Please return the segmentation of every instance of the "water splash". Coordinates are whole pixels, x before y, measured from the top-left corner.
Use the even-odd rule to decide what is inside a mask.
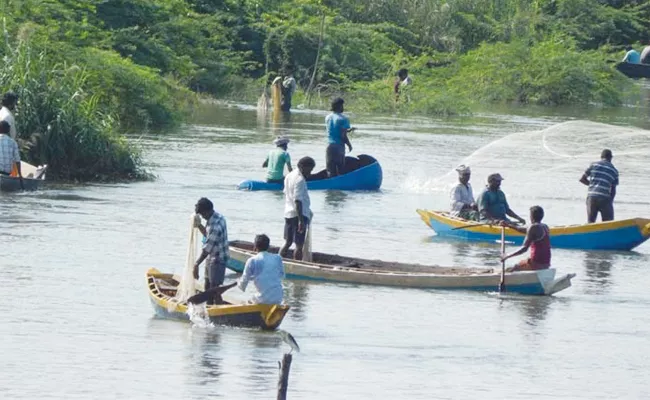
[[[211,329],[215,327],[213,323],[210,321],[207,309],[206,303],[202,303],[197,305],[189,303],[187,309],[187,314],[189,318],[193,328],[206,329]]]

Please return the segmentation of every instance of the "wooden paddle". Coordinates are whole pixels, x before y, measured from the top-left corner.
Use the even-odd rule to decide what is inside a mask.
[[[222,286],[214,287],[190,297],[186,302],[193,304],[200,304],[206,302],[211,299],[217,300],[214,304],[222,304],[224,303],[221,296],[224,292],[232,288],[237,285],[237,282],[231,284]]]
[[[502,261],[502,265],[501,276],[499,287],[499,292],[505,292],[505,261]],[[503,225],[501,228],[501,252],[502,258],[505,254],[505,228]]]

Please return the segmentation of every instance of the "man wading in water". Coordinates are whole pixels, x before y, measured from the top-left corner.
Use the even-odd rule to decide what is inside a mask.
[[[222,285],[224,280],[226,265],[229,259],[229,245],[228,241],[226,221],[224,217],[213,209],[213,204],[208,198],[200,198],[195,206],[195,213],[199,215],[206,220],[206,227],[201,226],[200,221],[195,225],[207,239],[203,245],[202,252],[195,264],[194,269],[194,278],[199,279],[199,267],[202,262],[207,259],[205,267],[205,290]]]

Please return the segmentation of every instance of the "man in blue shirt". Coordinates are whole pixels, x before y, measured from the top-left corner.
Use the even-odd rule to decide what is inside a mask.
[[[345,145],[347,145],[350,152],[352,151],[352,146],[347,135],[355,129],[350,127],[350,122],[347,116],[343,115],[344,109],[344,100],[341,98],[335,98],[331,104],[331,109],[332,113],[327,116],[325,120],[329,144],[326,151],[326,166],[329,178],[343,173],[345,161]]]
[[[623,59],[622,62],[624,62],[634,64],[639,64],[641,61],[641,55],[637,51],[632,48],[632,46],[627,46],[626,49],[626,54]]]
[[[588,223],[595,223],[599,212],[603,222],[614,220],[613,200],[616,194],[616,187],[619,183],[619,175],[618,171],[611,162],[613,156],[611,150],[605,148],[601,154],[601,160],[593,163],[589,166],[579,181],[590,188],[588,190],[587,203]]]
[[[490,175],[488,178],[488,185],[480,195],[477,201],[481,220],[487,220],[508,221],[507,215],[514,218],[522,224],[525,224],[525,220],[517,215],[514,211],[511,210],[507,201],[504,193],[500,188],[503,179],[500,174],[496,173]]]

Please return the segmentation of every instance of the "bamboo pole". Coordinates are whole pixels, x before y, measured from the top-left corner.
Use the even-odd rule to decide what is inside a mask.
[[[321,20],[319,35],[319,39],[316,57],[309,85],[307,91],[307,104],[309,108],[311,106],[312,92],[314,82],[318,67],[319,59],[322,46],[324,32],[325,26],[325,14],[323,14]]]
[[[284,354],[282,362],[279,362],[279,366],[280,374],[278,382],[277,400],[286,400],[286,398],[288,387],[288,382],[292,357],[293,356],[289,353]]]

